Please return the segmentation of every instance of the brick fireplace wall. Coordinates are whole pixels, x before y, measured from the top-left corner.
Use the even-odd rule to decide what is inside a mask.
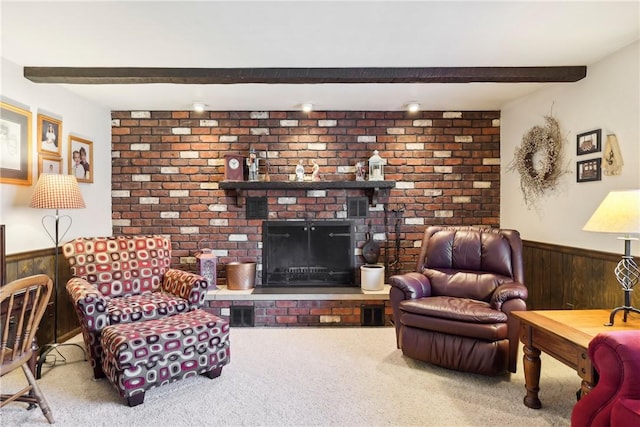
[[[365,234],[370,221],[373,235],[381,247],[380,262],[394,263],[387,270],[387,275],[414,270],[424,227],[433,224],[499,226],[500,195],[500,115],[498,111],[426,111],[417,113],[397,112],[344,111],[318,112],[270,111],[266,112],[114,111],[112,115],[112,201],[114,234],[167,234],[173,241],[173,266],[193,271],[199,242],[204,239],[215,251],[221,264],[232,261],[257,260],[260,277],[262,219],[246,219],[245,205],[237,206],[235,192],[218,188],[224,177],[224,155],[230,153],[247,155],[252,147],[262,156],[262,174],[268,156],[270,181],[293,180],[296,163],[303,159],[307,174],[311,174],[311,160],[317,161],[324,180],[355,180],[354,166],[356,161],[366,161],[376,149],[386,161],[385,179],[396,181],[395,189],[382,191],[377,206],[369,206],[368,218],[356,218],[356,255],[365,242]],[[268,196],[268,219],[273,220],[300,219],[346,219],[347,198],[365,195],[361,189],[299,190],[251,190],[245,196]],[[220,283],[224,282],[224,268],[219,268]],[[357,266],[365,261],[358,255]]]

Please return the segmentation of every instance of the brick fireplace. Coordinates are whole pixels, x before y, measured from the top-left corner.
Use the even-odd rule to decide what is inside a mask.
[[[424,111],[412,114],[401,111],[318,111],[307,113],[292,111],[208,111],[200,114],[189,111],[113,111],[112,116],[112,213],[114,234],[166,234],[172,238],[173,266],[194,271],[198,243],[203,239],[209,241],[219,259],[218,283],[225,284],[224,264],[233,261],[257,261],[259,283],[263,283],[263,221],[351,221],[353,225],[353,263],[358,285],[359,265],[364,263],[360,250],[365,242],[370,222],[372,236],[381,244],[380,261],[388,263],[387,275],[414,270],[425,226],[432,224],[498,226],[500,206],[500,115],[498,111]],[[216,297],[208,301],[208,309],[223,316],[245,307],[250,309],[256,325],[316,325],[325,324],[360,325],[372,308],[383,306],[385,321],[392,315],[388,300],[376,296],[363,294],[359,296],[345,295],[301,296],[295,299],[272,295]],[[331,185],[321,188],[296,188],[291,186],[247,187],[239,198],[236,191],[220,184],[224,178],[224,155],[230,153],[246,155],[251,148],[264,155],[262,165],[268,162],[271,183],[288,182],[295,178],[295,167],[300,160],[310,174],[312,160],[318,164],[324,182],[354,182],[356,161],[366,161],[376,149],[386,161],[385,179],[394,182],[394,186],[381,192],[360,214],[349,218],[348,209],[352,198],[368,197],[365,189]],[[256,219],[247,215],[246,200],[251,197],[267,199],[265,218]],[[402,217],[393,214],[403,211]]]
[[[395,262],[386,275],[414,269],[424,228],[431,224],[499,226],[500,116],[499,111],[424,111],[413,114],[401,111],[317,111],[309,113],[294,111],[208,111],[199,114],[191,111],[113,111],[112,116],[112,213],[114,234],[165,234],[171,236],[174,266],[194,271],[198,242],[206,238],[219,259],[218,283],[225,284],[224,264],[233,261],[255,260],[258,265],[258,283],[262,283],[264,263],[262,243],[263,221],[352,220],[354,233],[353,256],[357,284],[359,265],[365,262],[358,251],[365,243],[369,222],[374,237],[381,245],[380,261]],[[366,196],[366,192],[357,188],[304,189],[300,188],[246,189],[240,201],[235,191],[220,187],[224,177],[224,154],[247,154],[251,148],[265,156],[261,165],[269,164],[271,182],[291,181],[295,176],[295,167],[301,159],[309,175],[312,161],[317,162],[324,181],[353,181],[355,161],[366,161],[376,149],[386,161],[385,179],[396,182],[394,188],[384,190],[360,217],[348,218],[347,211],[350,199]],[[247,216],[245,200],[249,197],[267,198],[266,218],[254,219]],[[399,224],[392,212],[401,210],[403,214]]]

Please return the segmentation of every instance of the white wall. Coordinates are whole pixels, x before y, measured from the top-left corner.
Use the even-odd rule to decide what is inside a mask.
[[[33,83],[24,78],[22,67],[2,58],[0,82],[0,95],[4,102],[17,102],[21,106],[27,106],[32,114],[32,186],[5,184],[0,184],[0,223],[6,224],[6,250],[9,254],[54,247],[53,243],[43,228],[41,222],[43,215],[56,213],[54,211],[35,209],[28,207],[37,179],[38,157],[36,142],[38,111],[62,119],[62,134],[60,140],[62,144],[63,172],[68,173],[68,137],[70,133],[93,142],[93,157],[92,172],[95,182],[79,184],[87,208],[79,210],[62,210],[61,215],[68,214],[74,223],[63,241],[82,236],[112,235],[111,214],[111,124],[110,110],[94,105],[59,86]]]
[[[501,227],[519,229],[522,239],[621,254],[624,246],[616,234],[585,232],[581,230],[583,226],[609,191],[640,188],[640,86],[640,41],[635,43],[588,67],[587,78],[575,83],[558,85],[510,103],[502,109],[501,122]],[[542,197],[533,209],[525,205],[520,188],[520,176],[516,171],[510,172],[507,167],[514,157],[515,148],[521,144],[522,137],[533,125],[544,125],[544,116],[551,113],[559,122],[565,136],[564,159],[571,173],[560,178],[560,183],[557,190]],[[576,156],[576,135],[595,129],[602,129],[602,148],[608,133],[615,133],[621,148],[624,164],[621,176],[603,176],[601,181],[576,183],[576,161],[597,157],[596,154]],[[637,256],[640,252],[639,242],[632,242],[632,253]]]

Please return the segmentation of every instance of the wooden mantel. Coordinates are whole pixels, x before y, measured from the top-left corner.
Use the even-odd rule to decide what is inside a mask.
[[[219,185],[221,189],[228,190],[234,190],[236,193],[238,207],[242,205],[242,190],[263,190],[267,191],[273,189],[298,190],[313,190],[336,189],[362,189],[367,191],[371,205],[376,205],[378,194],[381,189],[390,189],[395,187],[395,181],[383,181],[271,181],[267,182],[261,181],[221,181]]]

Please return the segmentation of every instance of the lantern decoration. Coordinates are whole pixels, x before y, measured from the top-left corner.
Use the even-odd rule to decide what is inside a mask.
[[[201,240],[198,245],[199,252],[196,255],[196,266],[198,273],[206,279],[208,283],[208,290],[216,290],[217,288],[216,284],[217,276],[217,258],[212,249],[208,248],[200,248],[200,244],[205,240]]]
[[[386,164],[386,160],[382,159],[379,155],[378,150],[375,150],[372,156],[368,159],[369,167],[369,181],[384,181],[384,165]]]

